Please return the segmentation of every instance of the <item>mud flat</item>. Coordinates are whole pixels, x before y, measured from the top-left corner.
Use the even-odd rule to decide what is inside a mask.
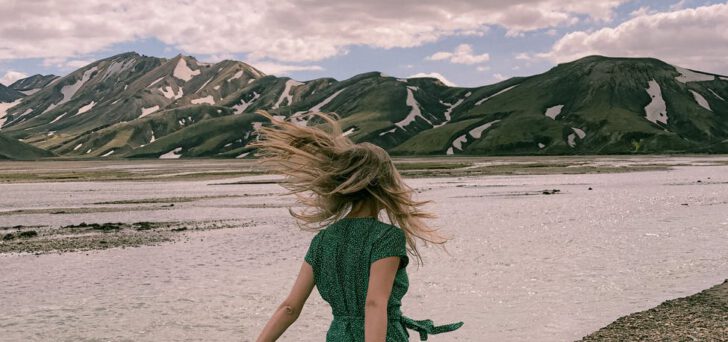
[[[719,156],[665,157],[504,158],[398,159],[420,199],[434,200],[430,209],[441,216],[431,223],[453,237],[447,253],[435,248],[423,248],[424,267],[408,266],[411,286],[403,302],[403,312],[413,318],[438,322],[465,321],[465,326],[453,333],[430,337],[434,341],[574,341],[593,333],[624,316],[658,307],[662,302],[693,295],[723,282],[728,274],[728,158]],[[295,203],[275,181],[276,176],[264,174],[231,175],[227,172],[248,172],[244,162],[211,161],[172,163],[149,161],[85,162],[79,165],[43,163],[0,163],[0,218],[0,234],[13,236],[0,242],[0,304],[0,329],[3,341],[251,341],[289,290],[313,234],[300,231],[287,212]],[[280,341],[321,341],[331,320],[330,307],[314,292],[301,317]],[[711,296],[703,296],[703,301],[678,301],[675,306],[690,309],[694,303],[706,303],[695,311],[707,322],[718,322],[707,316]],[[121,170],[134,176],[115,178],[85,174],[81,179],[66,178],[80,171],[110,173]],[[630,327],[616,325],[613,334]]]

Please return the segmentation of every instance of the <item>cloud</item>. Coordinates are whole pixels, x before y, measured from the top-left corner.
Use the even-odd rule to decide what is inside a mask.
[[[6,72],[4,76],[0,79],[0,84],[2,84],[8,86],[20,79],[22,79],[28,77],[28,75],[24,73],[11,70]]]
[[[533,59],[533,57],[527,53],[518,53],[515,57],[515,59],[520,60],[524,60],[528,61]]]
[[[68,70],[71,69],[77,69],[85,66],[92,63],[92,60],[80,59],[73,59],[69,60],[68,58],[62,57],[53,57],[49,58],[45,58],[42,63],[44,67],[55,67]]]
[[[685,67],[711,72],[728,73],[728,64],[724,63],[728,52],[728,3],[714,5],[657,13],[640,13],[615,27],[606,27],[593,32],[577,31],[566,34],[553,45],[550,51],[537,55],[555,62],[564,62],[595,54],[611,56],[636,57],[655,57]]]
[[[489,61],[490,57],[488,53],[481,54],[477,55],[473,54],[473,50],[471,45],[467,44],[461,44],[455,48],[454,52],[446,52],[444,51],[438,52],[426,58],[428,60],[447,60],[452,63],[461,64],[474,64],[483,63]]]
[[[488,66],[478,66],[476,69],[477,71],[482,72],[489,71],[491,68]]]
[[[455,87],[457,85],[456,84],[450,81],[441,74],[436,72],[426,73],[421,73],[414,74],[407,77],[408,78],[413,78],[426,77],[439,79],[442,83],[446,85],[451,87]]]
[[[36,0],[32,1],[10,1],[0,13],[0,59],[45,58],[75,58],[105,51],[116,44],[132,42],[143,39],[156,40],[188,54],[205,55],[245,54],[250,59],[273,59],[289,63],[317,61],[347,53],[350,46],[364,46],[387,49],[419,46],[448,36],[481,35],[492,26],[499,26],[514,34],[567,25],[584,16],[598,20],[607,20],[613,16],[616,7],[628,0],[606,0],[595,3],[581,0],[452,0],[445,2],[433,0],[370,1],[348,0],[331,1],[258,0],[232,2],[205,0],[119,0],[111,2],[100,0],[81,0],[69,1]]]
[[[497,82],[503,81],[509,78],[499,73],[495,73],[494,75],[493,73],[493,79]]]
[[[287,75],[295,71],[320,71],[324,69],[321,66],[315,65],[297,65],[285,64],[267,61],[253,61],[248,64],[252,65],[257,69],[268,75]]]

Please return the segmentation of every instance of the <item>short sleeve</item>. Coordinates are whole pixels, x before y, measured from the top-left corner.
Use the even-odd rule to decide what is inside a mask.
[[[406,267],[409,261],[406,248],[406,239],[403,231],[400,228],[392,227],[388,229],[373,243],[370,260],[370,264],[376,261],[387,257],[398,256],[400,257],[400,269]]]
[[[304,259],[309,265],[314,266],[314,264],[315,256],[318,244],[319,243],[321,234],[320,235],[320,232],[313,237],[311,241],[307,252],[304,258]]]

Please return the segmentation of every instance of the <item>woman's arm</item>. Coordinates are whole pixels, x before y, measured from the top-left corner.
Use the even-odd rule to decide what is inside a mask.
[[[312,267],[307,262],[303,262],[300,271],[291,291],[287,298],[281,303],[272,316],[257,339],[257,342],[263,342],[276,341],[285,331],[299,316],[306,301],[315,285]]]
[[[372,263],[370,270],[370,274],[365,307],[365,342],[381,342],[385,341],[387,329],[387,307],[392,289],[395,276],[400,263],[400,257],[395,256],[380,259]]]

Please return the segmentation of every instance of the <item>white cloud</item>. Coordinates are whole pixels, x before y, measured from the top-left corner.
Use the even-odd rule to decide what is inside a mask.
[[[319,71],[324,69],[320,66],[316,65],[297,65],[285,64],[267,61],[253,61],[248,64],[255,66],[255,68],[259,70],[268,75],[287,75],[295,71]]]
[[[407,77],[408,78],[429,77],[438,79],[444,84],[451,87],[456,87],[455,83],[454,83],[450,81],[441,74],[436,72],[426,73],[421,73],[414,74]]]
[[[499,73],[495,73],[494,75],[493,73],[493,79],[497,82],[503,81],[509,78]]]
[[[0,79],[0,84],[2,84],[8,86],[20,79],[22,79],[28,77],[28,75],[24,73],[11,70],[6,72],[4,76]]]
[[[670,6],[670,10],[679,10],[684,9],[687,1],[685,0],[681,0],[676,3]]]
[[[489,71],[491,68],[488,66],[478,66],[476,69],[477,71],[482,72]]]
[[[77,59],[73,59],[69,60],[68,58],[62,57],[52,57],[43,59],[43,67],[55,67],[66,70],[71,69],[77,69],[85,66],[93,62],[92,60]]]
[[[532,60],[532,56],[527,53],[518,53],[515,57],[515,59],[520,60],[525,60],[527,61]]]
[[[638,17],[656,13],[656,11],[649,8],[651,7],[648,6],[643,6],[633,11],[630,14],[631,17]]]
[[[334,1],[326,0],[257,0],[232,2],[207,0],[153,0],[145,1],[123,0],[114,1],[92,0],[58,1],[48,0],[4,2],[0,17],[0,59],[41,58],[74,58],[100,52],[116,44],[143,39],[156,39],[188,54],[205,55],[245,54],[251,59],[274,59],[287,62],[317,61],[346,53],[350,46],[359,45],[377,48],[412,47],[436,41],[444,37],[462,35],[482,35],[491,26],[501,26],[513,34],[567,25],[584,16],[598,20],[607,20],[613,16],[615,7],[628,0],[603,0],[595,3],[581,0],[452,0],[445,2],[431,0],[371,1],[347,0]]]
[[[489,61],[490,57],[488,53],[481,54],[477,55],[473,54],[473,50],[471,45],[467,44],[462,44],[457,46],[453,52],[444,52],[446,51],[437,52],[425,59],[432,60],[447,60],[452,63],[461,64],[474,64],[483,63]]]
[[[608,27],[592,32],[579,31],[566,34],[552,46],[551,50],[537,56],[557,62],[564,62],[594,54],[612,56],[635,57],[655,57],[680,66],[711,72],[728,74],[728,66],[725,62],[728,50],[728,3],[652,14],[647,13],[638,15],[614,27]]]
[[[88,60],[70,60],[65,63],[64,66],[69,68],[76,69],[80,68],[92,63],[94,61]]]

